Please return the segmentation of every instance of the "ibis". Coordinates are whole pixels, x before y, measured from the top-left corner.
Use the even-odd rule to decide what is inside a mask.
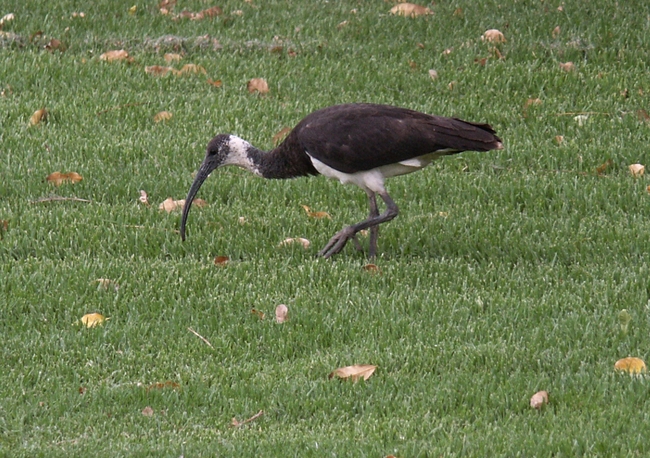
[[[356,234],[363,230],[369,229],[369,257],[374,258],[377,253],[378,226],[398,216],[398,207],[385,189],[385,179],[421,170],[437,158],[470,150],[483,152],[503,148],[502,142],[490,125],[465,121],[455,118],[435,116],[396,106],[357,103],[331,106],[311,113],[296,125],[280,145],[268,152],[262,151],[239,137],[228,134],[219,134],[209,142],[205,157],[190,188],[184,205],[180,229],[181,239],[185,240],[187,219],[193,200],[206,178],[218,167],[231,165],[243,168],[260,177],[272,179],[284,179],[321,174],[345,184],[355,184],[367,193],[370,211],[367,219],[345,227],[334,235],[318,254],[328,258],[340,252],[350,239],[360,248]],[[380,214],[377,203],[377,194],[385,204],[385,211]]]

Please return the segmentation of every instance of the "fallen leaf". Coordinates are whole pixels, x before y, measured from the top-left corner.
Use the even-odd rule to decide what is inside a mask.
[[[438,216],[445,218],[447,218],[449,215],[449,213],[444,211],[440,211],[439,213],[438,211]]]
[[[56,186],[59,186],[64,183],[69,182],[73,184],[79,182],[83,180],[82,176],[75,172],[62,173],[60,172],[54,172],[46,177],[46,181],[50,182]]]
[[[141,411],[142,415],[149,417],[153,416],[154,412],[152,408],[149,406],[147,406]]]
[[[629,166],[630,173],[635,177],[639,177],[643,175],[644,173],[645,168],[643,165],[636,163],[638,164],[633,164]]]
[[[173,211],[178,209],[178,210],[182,209],[185,203],[185,199],[177,200],[172,199],[174,198],[169,197],[159,205],[159,210],[163,210],[169,213]]]
[[[172,117],[173,116],[171,112],[165,111],[161,111],[154,116],[154,122],[158,123],[162,121],[166,121],[171,119]]]
[[[636,111],[637,116],[640,121],[646,122],[650,122],[650,116],[646,110],[642,109]]]
[[[261,409],[260,411],[251,417],[241,422],[239,421],[234,417],[233,418],[231,424],[234,427],[240,427],[261,417],[264,413]]]
[[[454,88],[457,84],[457,82],[456,81],[452,81],[448,84],[448,88],[450,91],[454,89]]]
[[[566,72],[571,72],[575,70],[575,65],[574,63],[569,61],[570,62],[560,63],[559,64],[560,69]]]
[[[222,81],[220,80],[213,80],[208,78],[207,81],[207,83],[213,86],[218,88],[222,86]]]
[[[308,239],[297,237],[295,238],[288,238],[282,241],[279,245],[280,247],[290,245],[296,243],[298,243],[302,245],[304,249],[308,249],[311,243]]]
[[[259,311],[254,308],[252,309],[251,310],[251,314],[253,314],[257,316],[260,320],[263,320],[265,316],[265,315],[263,312]]]
[[[137,5],[133,5],[133,6],[129,8],[128,12],[132,15],[136,13],[137,11]]]
[[[562,12],[564,11],[564,9],[563,5],[561,5],[557,7],[557,11]]]
[[[481,66],[485,66],[487,61],[487,58],[476,58],[475,57],[474,62]]]
[[[204,67],[194,64],[189,63],[191,64],[185,64],[181,69],[181,70],[176,72],[176,75],[189,74],[205,74],[207,73]]]
[[[288,127],[284,127],[274,135],[272,139],[274,144],[276,146],[291,132],[292,128]]]
[[[464,17],[464,13],[462,8],[459,7],[455,9],[453,13],[453,16],[458,18],[462,18]]]
[[[559,26],[557,26],[553,29],[552,34],[552,38],[557,38],[560,34],[561,30]]]
[[[152,65],[154,66],[146,66],[144,71],[148,74],[155,76],[163,76],[171,72],[173,74],[177,74],[178,72],[179,71],[171,67],[167,67],[156,65]]]
[[[337,25],[337,29],[341,30],[343,28],[349,24],[349,21],[346,20],[341,22]]]
[[[596,172],[598,175],[602,175],[612,164],[612,160],[610,159],[608,159],[608,160],[596,168]]]
[[[353,382],[357,382],[361,378],[367,380],[373,374],[377,367],[373,365],[353,365],[339,368],[330,373],[329,376],[330,379],[335,376],[344,379],[351,378]]]
[[[561,145],[564,141],[564,136],[560,135],[556,135],[554,139],[554,140],[557,145]]]
[[[86,393],[87,389],[86,387],[79,387],[78,390],[79,394],[83,396]]]
[[[8,229],[9,221],[7,220],[0,220],[0,230],[3,230],[1,231],[6,232]]]
[[[634,357],[629,357],[618,360],[615,364],[615,369],[620,371],[627,372],[631,374],[637,374],[644,373],[647,371],[645,362],[642,359]]]
[[[181,54],[175,53],[165,53],[164,55],[164,59],[168,64],[173,62],[177,62],[181,60],[182,58]]]
[[[538,106],[542,104],[542,100],[538,98],[528,98],[524,104],[523,109],[523,117],[526,118],[528,117],[528,112],[530,107],[533,106]]]
[[[216,256],[213,261],[216,266],[225,266],[229,261],[230,260],[228,256],[218,255],[220,256]]]
[[[221,15],[223,12],[221,8],[217,6],[216,6],[197,12],[183,11],[178,15],[174,17],[174,20],[180,19],[201,20],[207,17],[213,17]]]
[[[370,263],[365,265],[364,264],[363,269],[366,271],[373,273],[380,273],[380,271],[377,265],[375,264]]]
[[[442,53],[444,55],[449,55],[453,52],[453,48],[449,48],[445,49]]]
[[[549,396],[547,391],[539,391],[532,396],[530,400],[530,405],[531,407],[539,410],[540,409],[549,402]]]
[[[148,200],[148,196],[146,192],[144,190],[140,190],[140,194],[139,201],[144,204],[148,206],[150,205]]]
[[[175,6],[177,2],[177,0],[161,0],[158,5],[158,7],[162,14],[166,14],[168,14]],[[163,13],[163,9],[165,12]]]
[[[176,390],[176,389],[180,389],[180,385],[176,382],[170,381],[167,381],[163,382],[159,382],[151,384],[150,385],[146,387],[146,391],[150,391],[155,389],[159,390],[169,388]]]
[[[306,212],[309,217],[318,219],[325,218],[331,219],[331,216],[326,212],[321,211],[313,212],[311,211],[309,207],[305,205],[301,205]]]
[[[646,189],[646,190],[650,195],[650,185],[648,185]]]
[[[489,29],[482,35],[481,40],[484,41],[496,43],[504,43],[507,41],[506,40],[502,32],[496,29]]]
[[[61,52],[64,52],[66,48],[61,41],[55,38],[53,38],[45,45],[45,49],[51,52],[58,50]]]
[[[629,98],[629,91],[627,88],[621,91],[620,90],[620,95],[624,98]]]
[[[278,323],[283,323],[288,320],[288,308],[285,304],[281,304],[276,307],[275,314],[277,324]]]
[[[108,51],[100,55],[100,60],[110,62],[124,60],[128,59],[129,55],[127,51],[122,49],[120,50],[114,50]]]
[[[84,325],[88,328],[92,328],[102,324],[110,318],[105,318],[102,314],[98,313],[91,313],[83,316],[80,321]]]
[[[247,84],[247,89],[249,93],[258,92],[261,94],[265,94],[269,92],[269,88],[268,84],[266,80],[262,78],[254,78],[249,80]]]
[[[46,109],[47,108],[42,108],[38,110],[37,110],[31,115],[30,119],[29,124],[33,126],[38,124],[42,121],[46,121],[48,113]]]
[[[98,283],[98,289],[108,290],[108,289],[111,285],[115,291],[118,291],[119,287],[119,285],[112,280],[104,278],[101,278],[94,280],[93,283]]]
[[[428,72],[429,75],[432,80],[434,80],[438,79],[439,76],[437,71],[433,69],[430,69]]]
[[[391,8],[390,13],[392,14],[414,18],[415,17],[425,15],[430,15],[434,12],[428,8],[416,4],[410,3],[401,3]]]
[[[15,19],[15,15],[12,13],[7,13],[9,14],[5,14],[1,19],[0,17],[0,30],[4,25],[4,24],[9,22]]]

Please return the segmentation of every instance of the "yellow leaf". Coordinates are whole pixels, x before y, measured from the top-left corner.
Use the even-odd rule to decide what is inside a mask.
[[[128,52],[122,49],[120,50],[114,50],[108,51],[100,55],[100,60],[103,60],[107,62],[119,61],[120,60],[125,60],[129,58]]]
[[[318,219],[325,218],[331,219],[331,216],[326,212],[320,211],[316,212],[312,212],[309,207],[305,205],[301,205],[306,212],[308,216],[314,218]]]
[[[549,396],[547,391],[539,391],[532,396],[530,400],[530,406],[536,409],[540,409],[549,402]]]
[[[133,5],[133,6],[129,8],[129,14],[133,15],[134,14],[137,12],[137,5]]]
[[[488,29],[482,36],[481,38],[483,42],[484,41],[496,43],[502,43],[506,42],[506,40],[502,32],[496,29]]]
[[[83,177],[79,174],[75,172],[62,173],[60,172],[54,172],[46,177],[46,181],[50,182],[56,186],[60,186],[62,184],[66,182],[77,183],[83,180]]]
[[[96,326],[101,325],[110,318],[106,318],[99,313],[91,313],[83,316],[80,321],[84,325],[88,328],[92,328]]]
[[[373,365],[353,365],[339,368],[330,373],[329,376],[330,379],[335,376],[344,379],[351,378],[353,382],[357,382],[361,378],[367,380],[373,374],[377,367]]]
[[[173,116],[171,112],[165,111],[161,111],[154,116],[154,122],[158,123],[162,121],[166,121],[171,119],[172,117]]]
[[[634,357],[629,357],[618,360],[615,364],[615,369],[620,371],[627,372],[631,374],[637,374],[644,373],[647,371],[645,362],[642,359]]]
[[[396,15],[405,16],[413,18],[419,16],[426,15],[430,15],[434,12],[428,8],[424,7],[420,5],[409,3],[401,3],[391,8],[390,13]]]
[[[263,78],[254,78],[249,80],[247,84],[247,89],[249,93],[258,92],[261,94],[265,94],[269,92],[269,87],[267,81]]]
[[[155,76],[163,76],[171,72],[173,74],[177,74],[178,72],[179,71],[171,67],[167,67],[156,65],[153,66],[149,66],[145,67],[145,72],[148,74]]]
[[[275,314],[277,324],[278,323],[282,323],[288,320],[288,308],[285,304],[281,304],[276,307]]]
[[[35,111],[30,118],[30,125],[36,125],[40,123],[41,121],[45,121],[48,113],[45,107],[40,109]]]

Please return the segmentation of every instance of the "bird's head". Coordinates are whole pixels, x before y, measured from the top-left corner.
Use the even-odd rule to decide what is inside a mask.
[[[206,154],[187,195],[183,210],[180,231],[181,237],[184,242],[185,238],[185,228],[187,219],[192,203],[202,184],[212,172],[219,167],[224,165],[228,165],[231,154],[231,140],[236,137],[226,134],[220,134],[213,138],[208,144]]]

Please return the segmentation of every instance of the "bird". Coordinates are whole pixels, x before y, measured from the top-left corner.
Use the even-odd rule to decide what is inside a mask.
[[[344,184],[354,184],[366,192],[370,209],[368,218],[358,223],[347,226],[333,235],[318,255],[327,259],[340,252],[350,239],[361,250],[356,234],[363,230],[369,229],[369,258],[376,258],[379,225],[395,218],[398,214],[398,207],[388,193],[385,186],[385,179],[421,170],[438,158],[470,150],[484,152],[503,148],[502,142],[490,125],[465,121],[460,119],[432,115],[397,106],[365,103],[351,103],[326,107],[313,112],[300,121],[277,147],[267,152],[259,149],[233,134],[219,134],[208,143],[205,157],[188,192],[183,209],[180,230],[181,239],[185,240],[187,219],[193,200],[206,178],[216,169],[223,166],[238,166],[260,177],[271,179],[284,179],[320,175],[337,180]],[[385,204],[385,211],[380,214],[377,203],[377,194]]]

